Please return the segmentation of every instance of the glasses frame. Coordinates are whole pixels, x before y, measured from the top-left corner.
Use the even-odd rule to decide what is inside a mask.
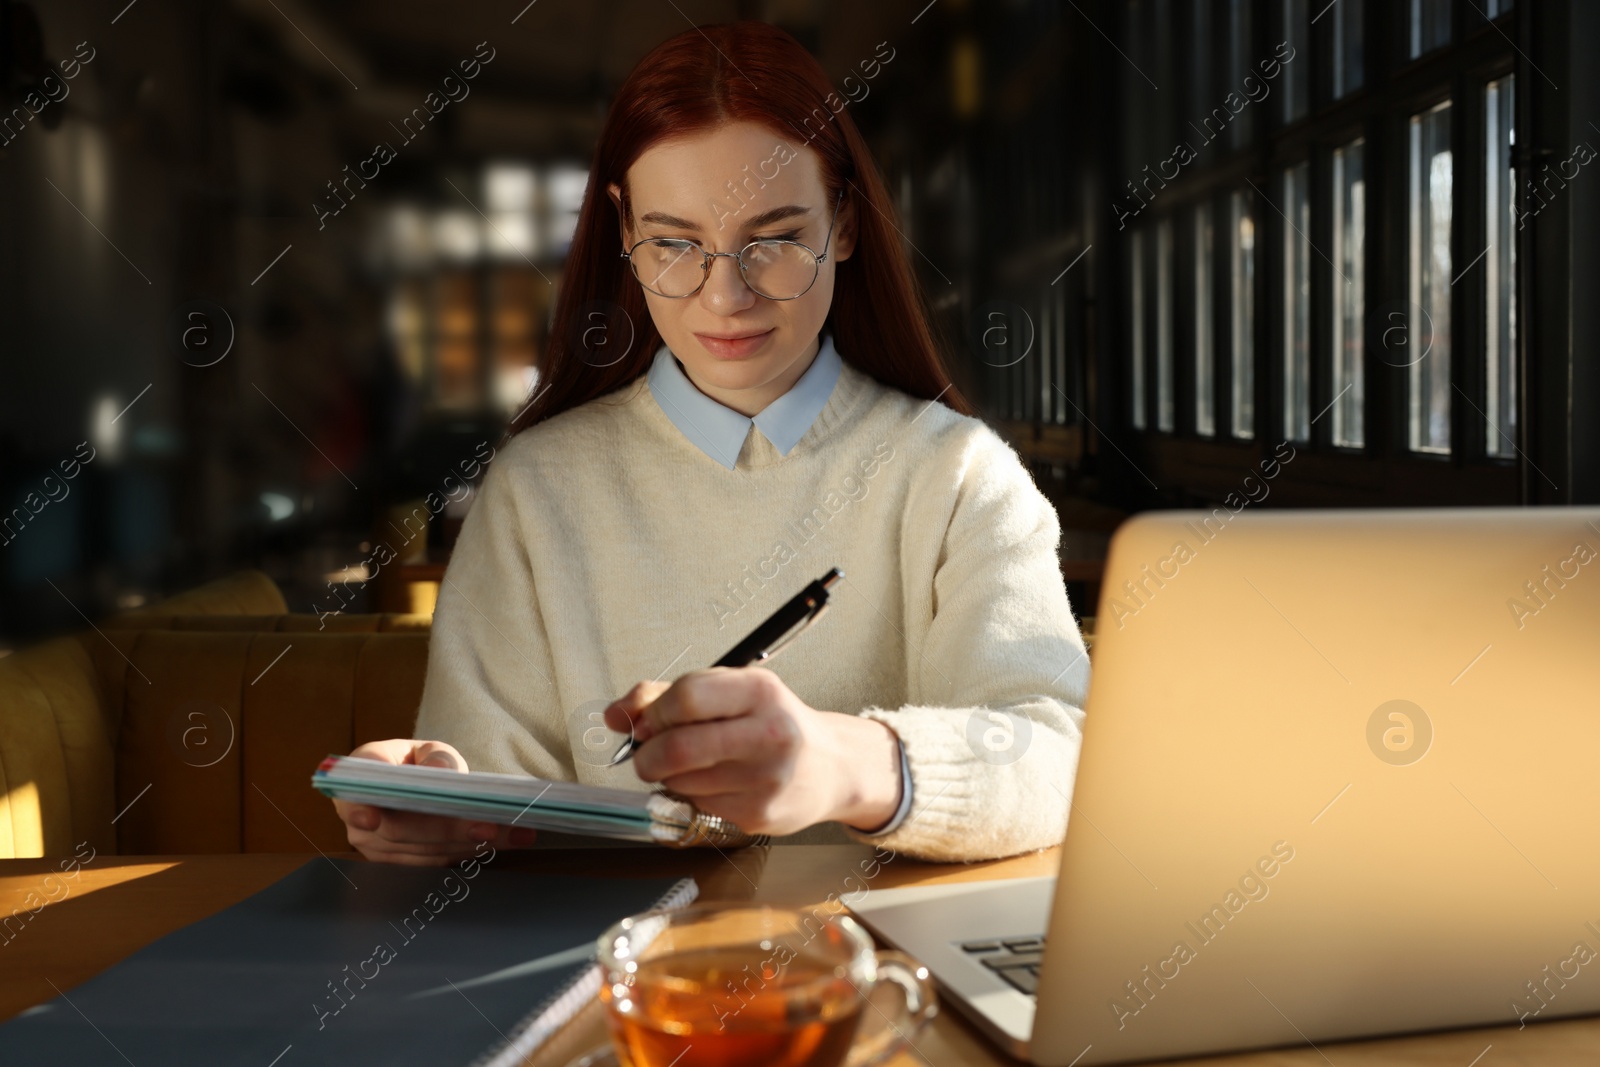
[[[634,243],[627,251],[620,253],[621,258],[628,260],[640,285],[651,293],[666,299],[687,299],[699,294],[709,277],[713,260],[720,257],[734,258],[738,264],[741,278],[751,291],[768,300],[793,300],[805,295],[814,285],[822,264],[827,260],[831,236],[843,194],[842,189],[837,197],[821,254],[804,243],[793,239],[767,238],[753,240],[736,252],[715,253],[696,248],[702,256],[702,277],[700,283],[689,293],[674,296],[662,293],[650,286],[639,276],[637,267],[632,257],[637,248],[646,243],[658,241],[683,241],[693,247],[693,243],[683,238],[645,238]],[[806,287],[793,296],[781,297],[769,296],[751,284],[748,278],[748,267],[743,254],[754,246],[775,244],[794,245],[806,250],[815,260],[813,277]]]

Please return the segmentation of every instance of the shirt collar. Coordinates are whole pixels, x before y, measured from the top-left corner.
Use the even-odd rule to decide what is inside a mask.
[[[647,376],[651,391],[664,413],[693,444],[728,469],[734,469],[739,454],[753,424],[782,455],[787,455],[814,423],[834,390],[843,364],[828,332],[822,333],[818,353],[808,369],[787,392],[770,403],[752,419],[706,396],[690,381],[665,343],[657,351]]]

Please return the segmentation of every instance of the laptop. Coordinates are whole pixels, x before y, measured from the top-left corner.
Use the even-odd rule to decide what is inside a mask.
[[[1600,508],[1231,511],[1143,513],[1113,536],[1100,603],[1083,742],[1057,878],[872,890],[851,909],[884,940],[925,962],[950,1002],[1011,1053],[1046,1067],[1075,1067],[1479,1025],[1527,1024],[1600,1010]]]

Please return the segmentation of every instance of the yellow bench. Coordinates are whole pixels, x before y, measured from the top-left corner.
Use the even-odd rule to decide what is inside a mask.
[[[0,660],[0,858],[71,854],[81,841],[101,852],[136,854],[346,849],[344,830],[325,799],[310,789],[306,780],[320,758],[370,740],[411,734],[427,661],[429,616],[383,614],[330,616],[324,629],[315,614],[293,614],[267,574],[246,570],[140,610],[103,621],[95,629],[41,643]]]

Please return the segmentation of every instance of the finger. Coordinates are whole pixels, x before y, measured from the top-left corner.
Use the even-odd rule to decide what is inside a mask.
[[[775,716],[745,715],[737,718],[691,723],[676,727],[646,741],[634,754],[635,771],[643,781],[656,781],[733,762],[770,762],[784,750],[779,738],[785,729],[793,729],[788,719]]]
[[[390,840],[371,832],[353,832],[349,835],[352,846],[363,852],[394,852],[415,855],[455,855],[463,858],[477,855],[484,845],[499,849],[528,847],[537,839],[537,832],[532,828],[473,824],[475,828],[473,837],[466,840],[413,842]]]
[[[691,672],[681,677],[642,712],[635,725],[636,735],[642,742],[668,729],[692,723],[742,716],[776,697],[775,684],[781,685],[774,674],[762,668],[711,668]]]
[[[747,833],[776,835],[793,832],[801,827],[775,824],[767,813],[768,807],[766,800],[754,794],[743,792],[734,792],[725,794],[696,797],[695,804],[697,810],[706,815],[714,815],[731,823]]]
[[[424,741],[415,744],[410,756],[410,761],[418,765],[433,766],[464,772],[468,770],[466,761],[454,747],[442,742],[434,741]]]
[[[336,813],[349,828],[366,831],[375,830],[381,822],[381,815],[376,807],[335,799],[333,803]]]
[[[350,753],[351,757],[377,760],[397,765],[406,763],[418,743],[411,739],[390,739],[363,743]]]
[[[372,831],[377,837],[388,842],[425,843],[454,843],[480,840],[495,833],[496,829],[490,824],[444,816],[379,808],[382,818],[381,824]]]
[[[433,843],[413,843],[388,841],[369,833],[352,834],[352,846],[366,855],[388,853],[418,856],[438,856],[465,857],[475,855],[483,843],[471,845],[465,842]]]
[[[427,867],[441,867],[451,865],[469,857],[470,853],[458,857],[442,854],[412,854],[399,852],[374,850],[374,851],[361,850],[362,857],[373,862],[383,862],[406,866]]]
[[[621,704],[614,702],[605,709],[602,716],[604,724],[611,730],[618,733],[632,733],[635,714]]]
[[[607,726],[620,733],[631,732],[634,722],[647,706],[670,688],[670,683],[658,681],[640,681],[623,696],[607,707],[604,713],[604,720]]]
[[[462,840],[475,845],[485,843],[497,848],[527,847],[533,844],[537,837],[537,831],[531,827],[503,825],[465,820],[454,820],[458,825]],[[446,841],[441,848],[453,845],[454,841]]]
[[[770,793],[774,786],[774,776],[770,768],[751,763],[731,762],[704,769],[666,777],[659,783],[672,792],[695,801],[698,807],[705,800],[737,794]]]

